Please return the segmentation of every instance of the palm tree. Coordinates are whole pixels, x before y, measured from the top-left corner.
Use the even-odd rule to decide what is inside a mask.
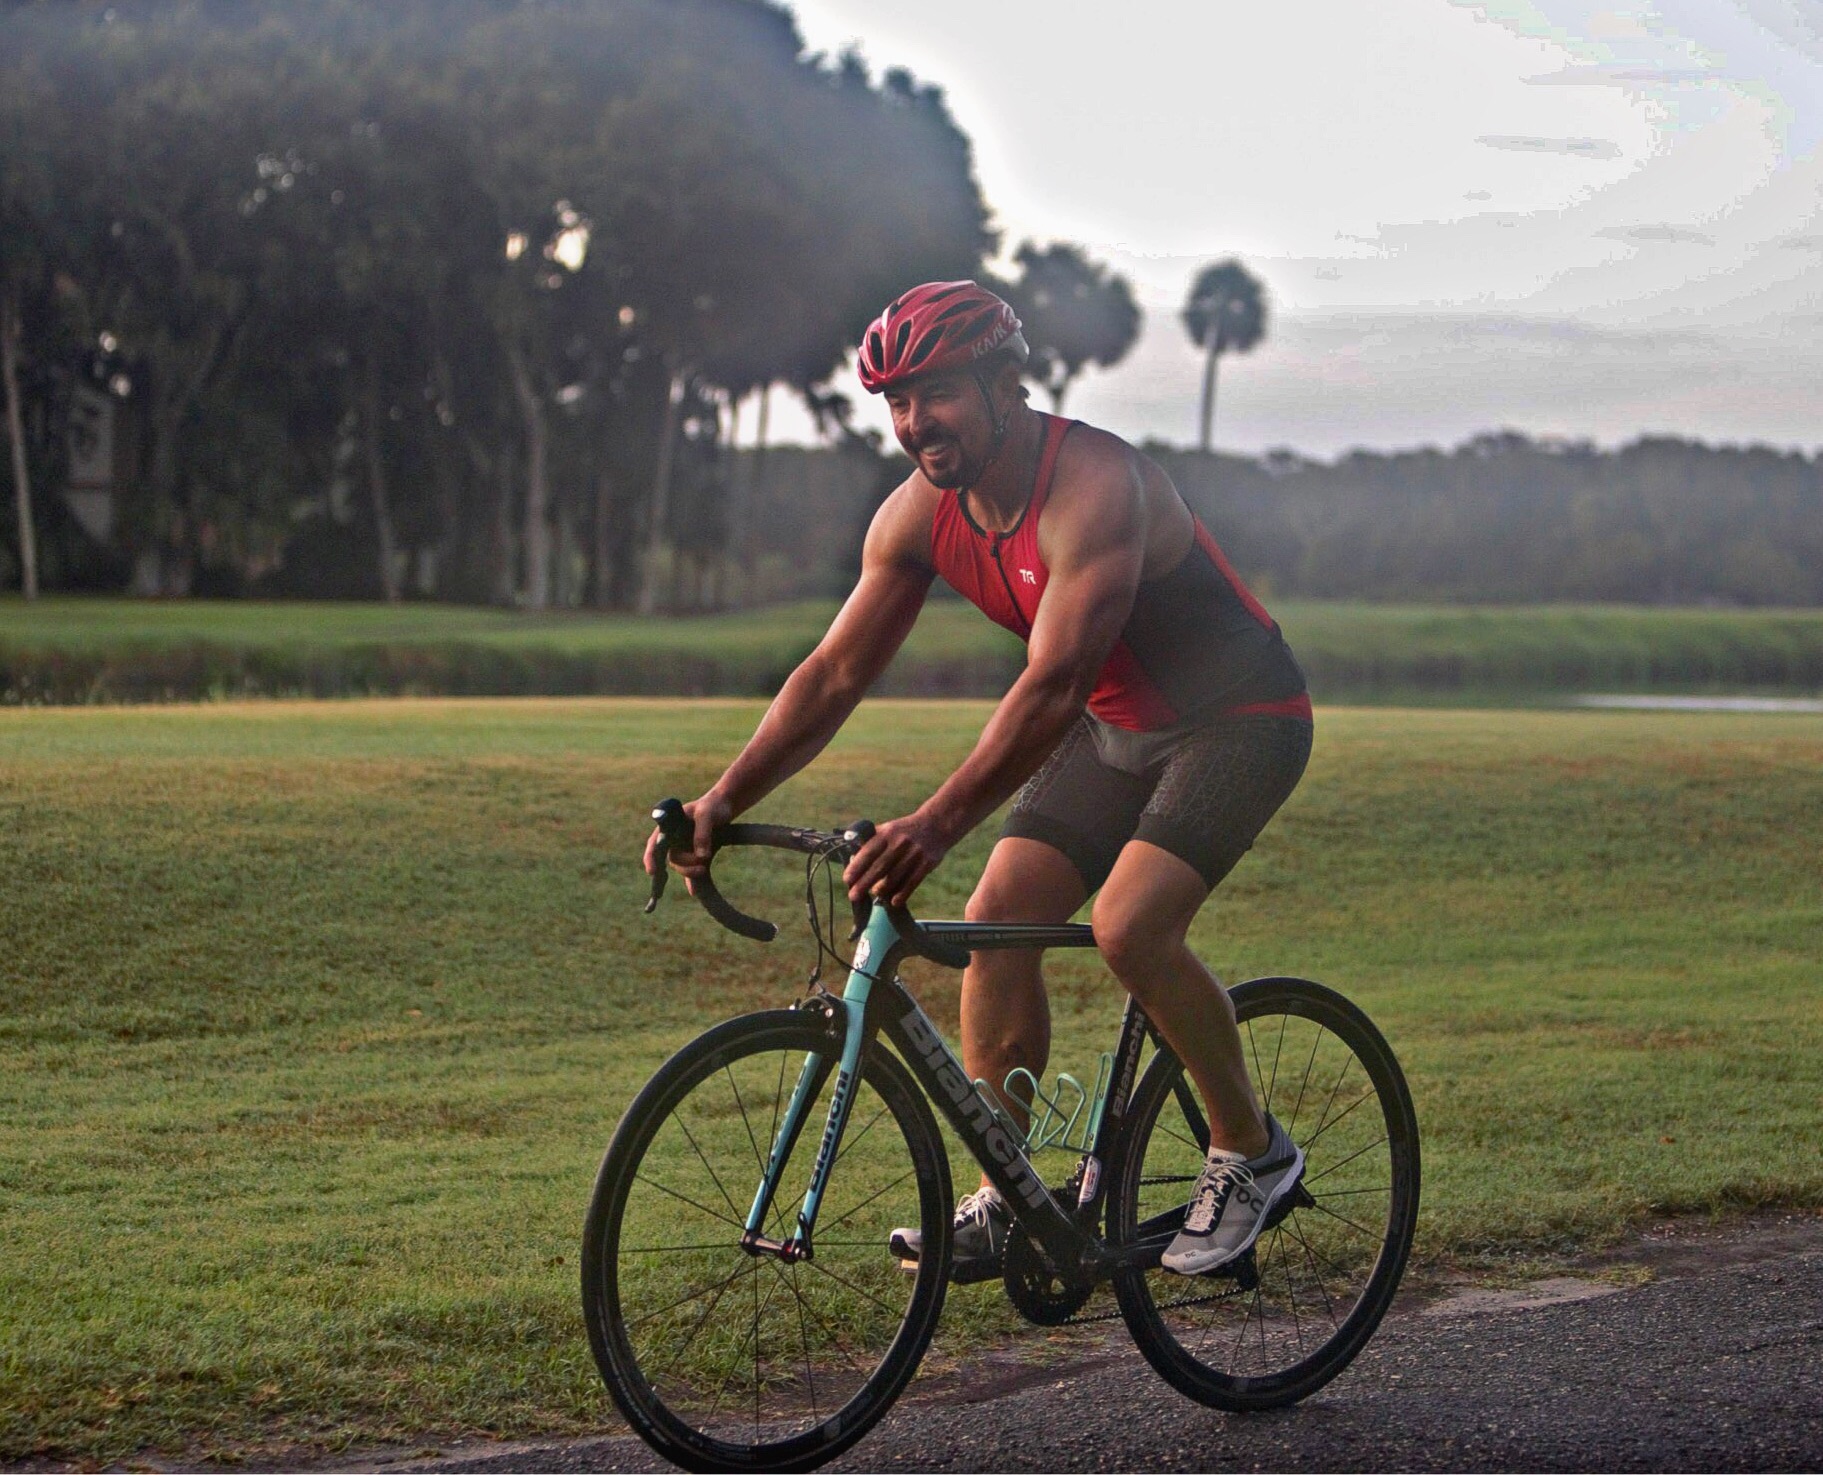
[[[1006,284],[1004,293],[1020,317],[1032,356],[1028,370],[1050,393],[1054,413],[1061,414],[1064,398],[1076,377],[1090,362],[1110,368],[1124,357],[1137,339],[1142,317],[1127,280],[1094,261],[1078,246],[1061,242],[1042,249],[1029,242],[1020,247],[1016,259],[1022,270],[1020,282]]]
[[[1267,316],[1263,285],[1237,259],[1231,259],[1204,268],[1194,279],[1181,318],[1192,341],[1207,352],[1202,394],[1199,449],[1210,451],[1218,358],[1226,352],[1246,353],[1256,346],[1265,334]]]

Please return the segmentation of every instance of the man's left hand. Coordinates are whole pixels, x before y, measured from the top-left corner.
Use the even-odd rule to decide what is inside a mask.
[[[851,901],[859,901],[870,895],[880,898],[895,906],[904,906],[923,879],[931,873],[947,854],[952,842],[934,821],[921,812],[881,824],[846,867],[844,879]]]

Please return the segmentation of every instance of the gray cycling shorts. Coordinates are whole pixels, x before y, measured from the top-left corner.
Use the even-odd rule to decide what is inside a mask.
[[[1298,717],[1259,714],[1216,719],[1155,732],[1133,732],[1110,726],[1085,712],[1019,793],[1000,833],[1050,844],[1074,863],[1090,893],[1102,886],[1126,842],[1137,839],[1157,846],[1189,863],[1212,889],[1233,869],[1298,783],[1311,753],[1313,724]]]

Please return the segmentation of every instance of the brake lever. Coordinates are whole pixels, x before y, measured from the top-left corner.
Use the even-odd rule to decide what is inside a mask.
[[[680,800],[668,797],[653,808],[651,816],[661,832],[656,852],[657,869],[651,878],[651,891],[643,909],[646,914],[653,913],[666,888],[669,874],[668,855],[673,845],[679,841],[690,841],[693,837],[692,827]]]
[[[876,826],[870,820],[860,819],[845,827],[842,832],[842,838],[851,847],[849,859],[875,834]],[[850,898],[853,926],[847,940],[852,943],[861,937],[871,916],[874,899],[865,896],[858,900]]]

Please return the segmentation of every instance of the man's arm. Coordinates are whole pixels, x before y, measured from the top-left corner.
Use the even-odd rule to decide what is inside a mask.
[[[1146,536],[1144,492],[1131,453],[1114,438],[1083,431],[1092,440],[1066,479],[1060,466],[1057,490],[1046,507],[1039,537],[1049,576],[1028,644],[1027,667],[1001,701],[969,757],[915,814],[884,824],[851,863],[845,877],[853,898],[873,892],[901,906],[953,845],[989,815],[1037,769],[1078,717],[1133,607],[1143,564]]]
[[[875,516],[865,540],[861,578],[819,644],[785,682],[752,737],[714,786],[684,808],[694,821],[695,841],[691,853],[673,852],[671,858],[687,879],[708,863],[710,832],[748,809],[811,761],[828,743],[896,653],[915,622],[934,576],[929,564],[927,529],[920,542],[919,504],[909,481],[891,496]],[[656,830],[646,848],[646,871],[656,871]]]

